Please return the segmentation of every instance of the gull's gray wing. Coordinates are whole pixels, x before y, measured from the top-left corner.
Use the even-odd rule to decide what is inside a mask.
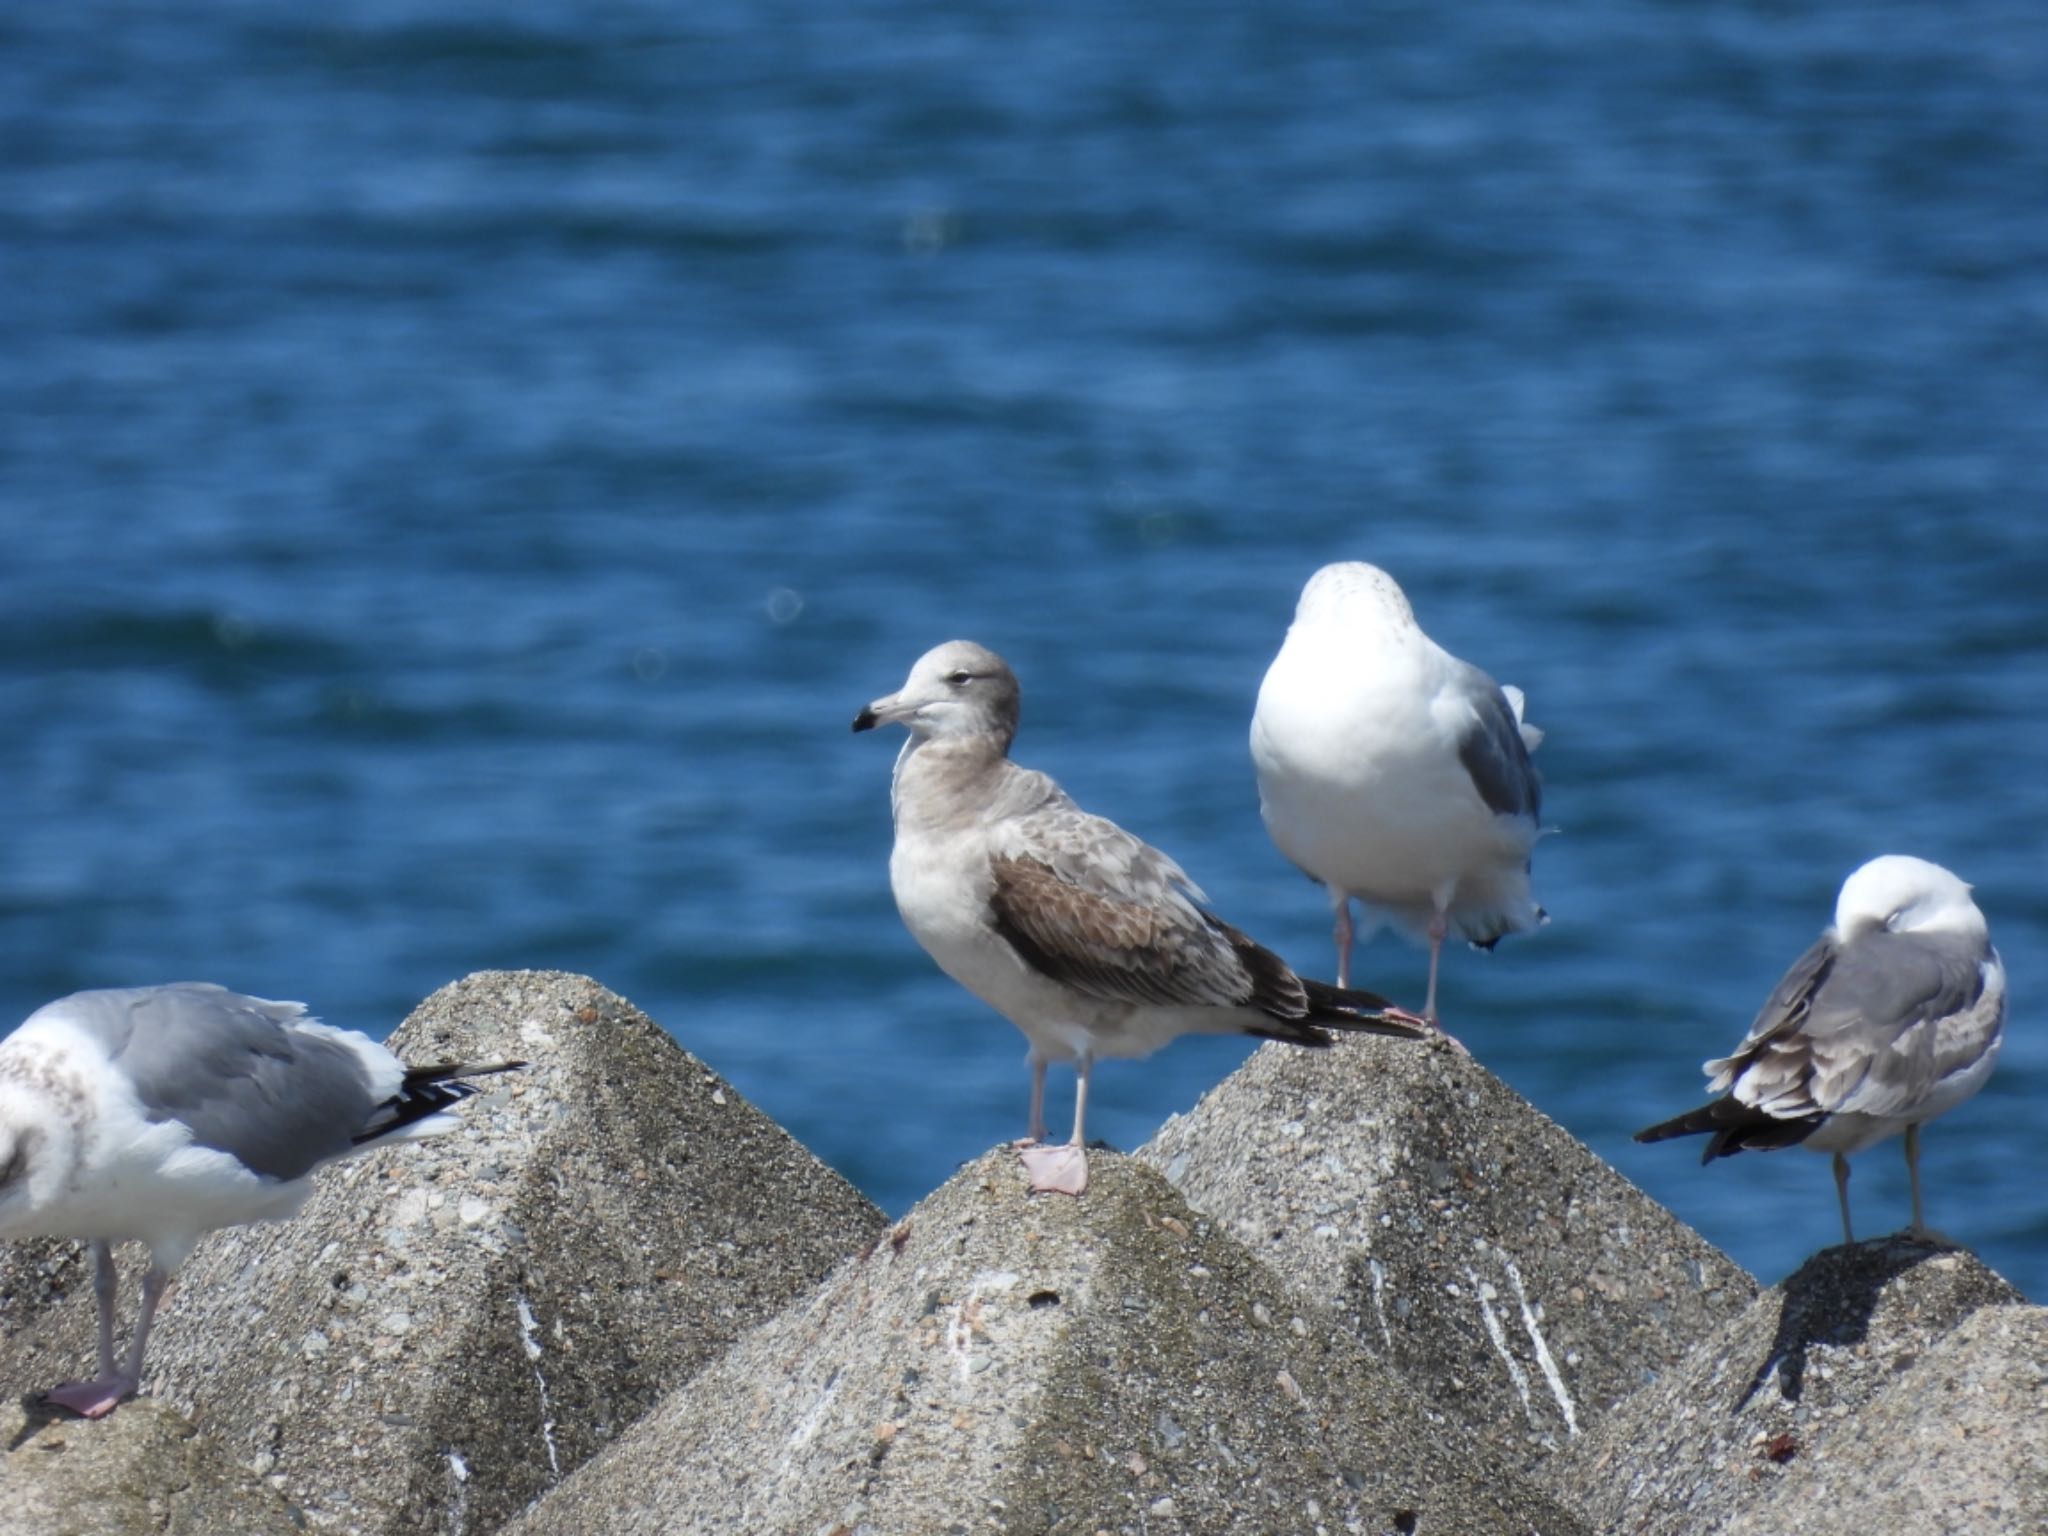
[[[1474,718],[1459,740],[1458,755],[1480,797],[1494,814],[1540,819],[1541,779],[1531,760],[1522,723],[1502,689],[1484,672],[1466,663],[1455,685],[1471,708]]]
[[[364,1059],[330,1032],[294,1027],[309,1022],[302,1004],[254,999],[205,982],[161,986],[79,993],[65,1000],[65,1017],[97,1038],[116,1068],[128,1078],[149,1121],[180,1121],[200,1145],[227,1153],[258,1174],[289,1180],[300,1177],[321,1162],[349,1151],[380,1101]]]
[[[1841,944],[1825,935],[1786,973],[1734,1056],[1706,1064],[1717,1088],[1733,1083],[1736,1098],[1776,1118],[1793,1119],[1838,1111],[1885,1116],[1909,1114],[1939,1081],[1974,1062],[1995,1036],[2002,1019],[2003,993],[1986,1003],[1986,973],[1996,954],[1982,940],[1947,934],[1897,933],[1878,929]]]
[[[1000,822],[991,840],[991,922],[1028,964],[1050,978],[1100,1001],[1176,1006],[1258,1006],[1290,1018],[1306,1014],[1308,1002],[1298,979],[1280,963],[1260,964],[1264,952],[1235,930],[1195,906],[1199,893],[1177,863],[1114,824],[1081,811],[1063,797],[1032,813]]]
[[[1808,1030],[1817,1037],[1816,1057],[1822,1064],[1817,1098],[1830,1110],[1882,1116],[1908,1115],[1920,1106],[1942,1080],[1973,1064],[1997,1037],[2003,1022],[2004,988],[1988,996],[1987,980],[1998,963],[1995,952],[1983,939],[1938,933],[1892,933],[1879,931],[1848,944],[1829,984],[1817,997]]]
[[[1811,1046],[1802,1033],[1816,994],[1833,971],[1839,952],[1831,929],[1804,952],[1778,982],[1733,1054],[1704,1063],[1711,1093],[1727,1091],[1739,1077],[1743,1082],[1734,1092],[1737,1099],[1781,1118],[1809,1117],[1820,1112],[1806,1089],[1811,1069]]]

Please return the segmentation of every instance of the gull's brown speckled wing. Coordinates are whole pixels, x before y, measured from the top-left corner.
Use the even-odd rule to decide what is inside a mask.
[[[1084,813],[1064,799],[1006,823],[991,850],[991,915],[996,927],[1034,970],[1096,999],[1168,1006],[1256,1006],[1297,1017],[1308,1010],[1301,984],[1284,965],[1195,904],[1200,894],[1177,863],[1108,820]]]

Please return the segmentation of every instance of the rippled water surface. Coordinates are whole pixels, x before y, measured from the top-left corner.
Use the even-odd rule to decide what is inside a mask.
[[[2012,1037],[1996,1078],[1926,1138],[1930,1217],[2038,1296],[2048,1293],[2048,895],[2048,12],[2026,3],[1102,6],[372,4],[349,9],[77,2],[0,19],[0,1017],[76,987],[200,976],[312,1003],[329,1020],[382,1033],[433,987],[480,966],[567,966],[625,992],[887,1207],[901,1209],[1025,1118],[1021,1038],[937,973],[899,925],[886,889],[888,743],[846,728],[933,641],[966,634],[1006,653],[1027,689],[1021,757],[1182,859],[1229,918],[1326,974],[1327,913],[1261,829],[1244,737],[1255,689],[1308,572],[1336,557],[1388,566],[1440,640],[1529,691],[1556,833],[1538,849],[1547,931],[1447,962],[1446,1015],[1482,1060],[1767,1279],[1838,1236],[1826,1161],[1799,1153],[1698,1166],[1687,1145],[1633,1146],[1630,1129],[1687,1104],[1864,857],[1910,850],[1973,880],[2013,976]],[[1245,1047],[1199,1040],[1099,1073],[1093,1127],[1127,1148],[1227,1073]],[[1858,1161],[1857,1206],[1871,1232],[1906,1220],[1896,1144]],[[1362,952],[1360,977],[1415,1002],[1424,956],[1388,934]]]

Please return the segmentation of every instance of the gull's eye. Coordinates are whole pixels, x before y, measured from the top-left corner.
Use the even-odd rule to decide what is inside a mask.
[[[950,685],[956,687],[963,687],[972,682],[975,675],[965,669],[954,671],[946,676],[945,681]]]

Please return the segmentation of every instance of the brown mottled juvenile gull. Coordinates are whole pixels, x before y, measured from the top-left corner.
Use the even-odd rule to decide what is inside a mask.
[[[1911,1182],[1913,1236],[1940,1239],[1925,1224],[1918,1164],[1920,1126],[1974,1096],[1990,1074],[2001,1046],[2007,999],[2005,971],[1968,885],[1942,866],[1908,856],[1886,854],[1853,871],[1839,893],[1834,925],[1785,973],[1734,1054],[1703,1064],[1716,1100],[1635,1134],[1638,1142],[1711,1132],[1702,1160],[1797,1145],[1832,1154],[1845,1242],[1851,1242],[1848,1156],[1901,1131]]]
[[[1339,986],[1347,985],[1353,935],[1350,902],[1355,897],[1427,942],[1431,959],[1424,1014],[1434,1023],[1441,945],[1453,930],[1481,949],[1546,920],[1530,889],[1531,851],[1540,831],[1541,781],[1529,758],[1543,733],[1522,721],[1523,695],[1442,649],[1421,630],[1400,587],[1388,573],[1361,561],[1321,567],[1303,588],[1293,623],[1261,685],[1250,734],[1265,825],[1283,854],[1326,888],[1334,910]]]
[[[91,1239],[98,1307],[98,1376],[51,1389],[46,1399],[89,1417],[101,1417],[137,1390],[152,1320],[172,1276],[204,1233],[233,1224],[290,1218],[313,1192],[312,1171],[326,1162],[382,1144],[451,1130],[457,1122],[440,1112],[479,1090],[465,1078],[516,1068],[524,1063],[407,1065],[365,1035],[316,1023],[299,1003],[258,1000],[206,982],[75,993],[39,1008],[0,1047],[0,1237],[55,1236]],[[137,1323],[123,1364],[115,1366],[114,1321],[117,1281],[111,1246],[132,1238],[151,1250]]]
[[[953,640],[921,656],[902,688],[859,711],[854,730],[901,723],[911,733],[896,762],[891,789],[896,838],[890,863],[891,888],[907,927],[947,974],[1014,1023],[1028,1041],[1032,1080],[1030,1144],[1023,1155],[1035,1189],[1079,1194],[1086,1188],[1085,1111],[1091,1070],[1097,1058],[1145,1056],[1183,1033],[1243,1033],[1315,1047],[1331,1043],[1326,1028],[1415,1037],[1427,1032],[1421,1021],[1374,996],[1299,978],[1281,959],[1197,904],[1206,900],[1176,862],[1113,823],[1082,811],[1050,778],[1007,760],[1019,717],[1019,684],[1000,656],[972,642]],[[1073,1060],[1078,1076],[1073,1134],[1065,1147],[1044,1146],[1043,1092],[1047,1063]]]

